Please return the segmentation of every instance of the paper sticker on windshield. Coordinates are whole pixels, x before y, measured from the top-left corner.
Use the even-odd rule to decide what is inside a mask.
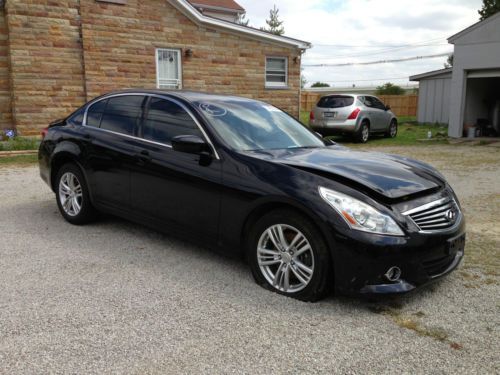
[[[264,105],[263,108],[264,108],[270,112],[282,112],[279,109],[273,106],[268,105]]]
[[[208,103],[199,103],[199,108],[208,115],[215,117],[223,116],[227,114],[227,110],[224,109],[215,105]]]

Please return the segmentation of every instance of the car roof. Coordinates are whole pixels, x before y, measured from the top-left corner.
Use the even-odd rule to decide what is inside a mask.
[[[260,102],[253,99],[237,96],[231,95],[217,94],[213,94],[205,92],[192,91],[186,90],[172,90],[150,89],[127,89],[123,90],[120,90],[107,93],[100,97],[102,98],[119,94],[149,94],[169,96],[178,98],[183,99],[189,102],[206,101],[226,101],[230,100],[237,101]]]

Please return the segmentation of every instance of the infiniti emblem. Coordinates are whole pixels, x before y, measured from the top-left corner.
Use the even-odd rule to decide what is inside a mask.
[[[445,214],[446,219],[450,222],[454,222],[456,218],[456,212],[454,210],[450,209]]]

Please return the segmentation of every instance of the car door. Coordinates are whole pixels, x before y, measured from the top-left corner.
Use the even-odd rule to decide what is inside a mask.
[[[135,161],[135,150],[133,141],[137,131],[139,122],[142,116],[143,106],[146,97],[142,95],[118,95],[101,100],[89,106],[85,121],[85,135],[86,143],[85,147],[89,184],[94,201],[99,205],[105,206],[124,211],[129,209],[130,193],[130,167]]]
[[[382,125],[381,124],[380,110],[381,109],[377,108],[375,98],[371,96],[365,96],[364,99],[364,103],[366,107],[368,107],[369,116],[370,120],[370,130],[373,131],[379,131]]]
[[[391,116],[387,109],[385,104],[379,99],[375,97],[372,97],[374,105],[377,110],[377,114],[379,118],[378,122],[379,124],[377,128],[377,130],[379,130],[384,131],[388,129],[391,118]]]
[[[221,161],[214,157],[208,165],[200,162],[200,156],[174,151],[171,146],[171,138],[180,135],[196,135],[202,138],[205,137],[198,125],[184,105],[174,99],[169,99],[152,96],[149,100],[141,128],[140,140],[136,142],[137,158],[131,173],[131,205],[134,212],[155,222],[161,221],[167,229],[188,233],[199,238],[213,240],[217,239],[221,194]]]

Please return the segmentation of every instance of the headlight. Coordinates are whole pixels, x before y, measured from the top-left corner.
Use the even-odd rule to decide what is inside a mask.
[[[401,229],[391,217],[380,212],[371,206],[347,195],[323,187],[319,187],[319,192],[322,198],[340,214],[351,228],[362,231],[379,234],[403,236],[404,234]]]

